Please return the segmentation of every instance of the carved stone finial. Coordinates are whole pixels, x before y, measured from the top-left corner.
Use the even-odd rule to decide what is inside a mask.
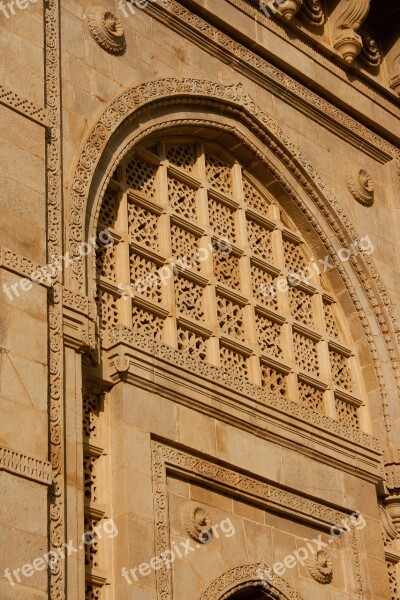
[[[310,573],[313,578],[318,582],[325,585],[331,583],[333,578],[332,560],[326,551],[321,550],[312,558],[307,562],[307,566]]]
[[[374,199],[374,183],[372,177],[369,172],[364,169],[351,170],[347,173],[346,178],[347,187],[357,201],[365,206],[372,206]]]
[[[302,6],[304,0],[284,0],[286,1],[277,2],[278,5],[277,12],[288,21],[292,20],[293,18]]]
[[[303,3],[302,9],[300,14],[303,21],[310,25],[315,27],[323,25],[325,21],[325,15],[323,7],[321,0],[304,0]]]
[[[334,37],[334,47],[348,64],[352,64],[356,56],[360,53],[362,46],[362,39],[356,32],[367,16],[370,5],[370,0],[340,0],[339,7],[339,11],[335,26]]]
[[[95,7],[90,9],[87,15],[87,19],[90,31],[93,37],[100,46],[105,50],[113,54],[119,55],[125,51],[126,47],[124,32],[121,21],[113,12],[105,10],[101,7]]]
[[[187,534],[194,540],[203,544],[211,542],[212,537],[212,523],[211,518],[206,509],[199,505],[192,503],[187,503],[182,510],[182,518]]]

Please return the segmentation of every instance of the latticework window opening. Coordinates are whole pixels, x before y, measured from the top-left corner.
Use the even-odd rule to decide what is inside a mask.
[[[317,272],[310,267],[311,260],[302,238],[271,196],[253,176],[217,145],[189,138],[161,139],[136,151],[124,161],[106,193],[98,224],[106,225],[115,241],[114,247],[99,251],[97,258],[97,294],[100,328],[103,332],[120,324],[157,342],[168,344],[199,360],[209,362],[231,376],[237,375],[278,395],[288,397],[316,412],[329,414],[348,426],[359,427],[359,383],[355,377],[352,351],[344,340],[338,325],[334,299],[322,287]]]

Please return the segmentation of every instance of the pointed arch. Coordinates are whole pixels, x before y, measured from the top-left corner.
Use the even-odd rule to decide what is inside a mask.
[[[247,147],[258,161],[270,171],[284,192],[314,231],[332,258],[339,248],[348,246],[360,237],[331,190],[309,162],[303,152],[295,146],[269,114],[259,107],[240,84],[226,86],[210,81],[168,78],[141,84],[124,91],[110,102],[86,137],[78,153],[72,174],[67,212],[66,246],[72,260],[72,267],[67,275],[67,285],[77,291],[86,291],[94,263],[85,263],[79,251],[80,244],[94,232],[100,205],[112,173],[120,162],[135,145],[151,134],[162,132],[174,127],[207,127],[226,132],[235,137],[239,146]],[[400,327],[394,316],[394,309],[369,255],[360,255],[344,264],[337,265],[337,269],[361,321],[373,358],[383,406],[388,443],[391,441],[387,392],[371,328],[379,324],[387,347],[387,354],[396,370],[398,354],[387,337],[388,332],[396,333],[400,339]],[[370,323],[363,307],[367,303],[375,314],[375,323]],[[352,283],[356,277],[361,286],[357,292]],[[395,389],[394,379],[389,385]]]

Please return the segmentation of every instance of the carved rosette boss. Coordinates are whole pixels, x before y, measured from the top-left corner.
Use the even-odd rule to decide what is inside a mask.
[[[124,32],[121,21],[112,11],[105,10],[101,7],[92,7],[87,14],[87,20],[90,32],[100,47],[110,53],[118,55],[123,53],[126,48],[126,44]]]
[[[311,575],[317,582],[325,585],[331,583],[333,578],[332,560],[325,550],[321,550],[311,559],[307,562],[307,566],[309,571]]]
[[[187,503],[182,510],[182,520],[187,534],[194,540],[203,544],[209,543],[212,538],[212,523],[210,515],[202,506],[191,503]]]
[[[346,178],[347,187],[357,201],[365,206],[372,206],[374,199],[374,183],[372,177],[369,172],[364,169],[356,170],[352,170],[347,173]]]

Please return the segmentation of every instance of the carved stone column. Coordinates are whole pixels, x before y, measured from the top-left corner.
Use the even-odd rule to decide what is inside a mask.
[[[333,41],[334,47],[348,64],[351,64],[360,52],[362,47],[362,40],[357,31],[367,16],[370,5],[370,0],[341,0],[338,7],[338,11],[334,28],[334,32]]]

